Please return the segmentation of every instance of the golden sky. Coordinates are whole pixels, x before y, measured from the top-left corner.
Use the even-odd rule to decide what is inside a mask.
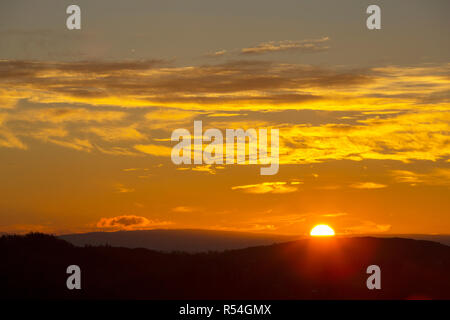
[[[328,223],[340,234],[403,233],[450,234],[450,45],[449,22],[443,13],[450,9],[447,1],[414,1],[378,2],[382,8],[382,30],[370,31],[365,28],[365,3],[360,1],[322,1],[316,4],[301,1],[259,2],[257,7],[235,1],[214,4],[198,0],[191,3],[155,4],[137,1],[133,8],[122,1],[79,2],[82,12],[82,30],[72,31],[65,30],[65,2],[45,1],[31,12],[27,0],[0,5],[0,196],[0,232],[40,231],[58,233],[166,228],[201,228],[305,235],[316,223]],[[172,131],[180,127],[193,131],[193,120],[203,120],[203,128],[275,128],[280,130],[280,170],[275,176],[260,176],[258,165],[174,165],[170,159]]]

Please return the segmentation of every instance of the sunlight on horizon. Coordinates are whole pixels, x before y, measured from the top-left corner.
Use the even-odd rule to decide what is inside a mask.
[[[310,236],[317,237],[327,237],[334,236],[335,234],[334,230],[329,226],[324,224],[320,224],[313,227],[310,232]]]

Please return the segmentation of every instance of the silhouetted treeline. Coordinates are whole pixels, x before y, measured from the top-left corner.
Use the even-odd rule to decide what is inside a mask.
[[[52,236],[34,233],[23,236],[1,236],[0,241],[0,298],[32,298],[45,299],[49,298],[116,299],[400,299],[419,298],[450,299],[450,247],[433,242],[394,238],[386,239],[365,237],[361,238],[313,239],[216,253],[165,253],[142,249],[133,249],[103,246],[95,247],[77,247]],[[381,290],[369,290],[366,286],[366,267],[373,264],[381,266]],[[69,265],[78,265],[81,269],[81,290],[68,290],[66,286],[66,270]]]

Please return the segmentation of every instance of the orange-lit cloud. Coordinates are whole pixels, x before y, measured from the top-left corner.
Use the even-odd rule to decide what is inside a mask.
[[[193,212],[198,210],[199,209],[195,207],[185,206],[179,206],[172,208],[173,213],[174,212],[181,213],[188,213]]]
[[[137,126],[129,126],[127,127],[91,127],[86,130],[87,132],[91,132],[102,138],[103,140],[110,141],[133,140],[140,140],[145,139],[145,136],[141,133],[135,128]]]
[[[150,229],[159,227],[163,227],[172,224],[168,221],[164,221],[150,220],[146,218],[141,216],[129,215],[123,215],[110,218],[102,218],[98,221],[96,226],[99,228],[109,230],[131,230]]]
[[[20,139],[11,132],[7,130],[0,128],[0,147],[13,148],[23,149],[27,149],[27,145],[23,143]]]
[[[329,160],[354,160],[359,161],[364,159],[393,160],[405,162],[413,160],[429,160],[434,161],[448,158],[450,154],[449,134],[450,126],[450,112],[414,112],[391,117],[386,119],[375,118],[359,121],[363,124],[335,124],[316,126],[306,126],[302,125],[292,126],[280,129],[282,138],[280,142],[280,163],[311,163]]]
[[[344,233],[356,234],[381,233],[386,232],[390,230],[392,226],[389,224],[378,224],[372,221],[362,221],[360,224],[347,227],[345,229]]]
[[[386,188],[387,186],[388,185],[378,183],[370,182],[362,182],[360,183],[352,184],[350,187],[358,189],[375,189]]]
[[[268,61],[229,61],[222,64],[178,67],[164,66],[158,63],[147,62],[69,62],[61,63],[38,61],[24,61],[2,60],[0,64],[0,99],[7,100],[6,106],[16,105],[13,100],[27,99],[32,102],[49,103],[74,103],[100,106],[139,107],[160,106],[195,109],[233,110],[238,109],[265,109],[275,106],[281,108],[338,110],[405,109],[415,104],[440,106],[441,110],[449,104],[448,88],[450,83],[446,74],[450,65],[418,67],[386,67],[358,69],[328,68],[314,66],[279,63]],[[284,48],[274,44],[273,48]]]
[[[338,212],[340,213],[336,213],[324,214],[321,216],[325,217],[329,217],[333,218],[338,217],[347,216],[348,214],[344,212]]]
[[[169,147],[164,146],[160,145],[148,144],[146,145],[135,145],[134,148],[146,154],[156,156],[166,156],[170,157],[172,149]]]
[[[259,194],[271,193],[278,194],[289,193],[297,191],[298,187],[293,185],[298,185],[298,182],[291,183],[285,182],[263,182],[265,183],[238,186],[231,187],[232,190],[237,190],[242,191],[246,193]]]
[[[5,117],[5,121],[21,121],[32,122],[53,123],[76,122],[98,122],[96,123],[121,120],[124,117],[125,113],[120,111],[107,111],[91,110],[83,108],[60,107],[62,108],[41,108],[33,110],[22,110],[18,113],[8,113]]]
[[[395,181],[399,183],[405,183],[409,184],[413,186],[420,184],[440,186],[450,186],[450,168],[436,168],[424,173],[419,173],[406,170],[392,170],[391,173]]]
[[[134,188],[130,188],[126,187],[122,184],[116,184],[115,186],[116,192],[121,193],[127,193],[134,192],[135,190]]]

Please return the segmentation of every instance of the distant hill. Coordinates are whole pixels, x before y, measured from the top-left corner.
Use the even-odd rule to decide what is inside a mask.
[[[436,242],[450,246],[450,235],[437,235],[415,234],[377,234],[375,235],[369,235],[367,236],[371,236],[383,238],[391,238],[395,237],[402,238],[420,240],[424,240]]]
[[[241,232],[190,229],[180,230],[162,230],[149,230],[106,232],[96,232],[77,234],[60,235],[60,238],[77,246],[94,245],[92,246],[107,245],[116,247],[137,248],[144,248],[154,250],[171,252],[172,251],[198,252],[219,251],[238,249],[284,242],[302,239],[302,236],[287,236],[272,234]],[[450,235],[412,235],[373,235],[377,237],[397,237],[421,240],[427,240],[442,243],[450,246]]]
[[[184,229],[186,230],[148,230],[105,232],[95,232],[80,234],[61,235],[60,238],[78,246],[91,245],[108,245],[116,247],[137,248],[143,248],[161,251],[175,251],[196,252],[219,251],[234,249],[239,249],[256,246],[265,245],[289,241],[298,239],[298,236],[288,236],[264,234],[260,233],[239,232],[207,230]]]
[[[348,238],[307,239],[290,242],[222,252],[189,254],[185,253],[165,253],[144,249],[134,249],[103,246],[95,247],[77,247],[61,239],[41,234],[31,234],[24,236],[4,236],[0,238],[0,298],[115,299],[418,299],[450,299],[450,247],[435,242],[395,238],[376,238],[370,237]],[[82,289],[69,291],[66,287],[66,267],[73,264],[80,265],[82,272]],[[368,290],[366,286],[366,267],[373,264],[381,266],[381,290]]]

